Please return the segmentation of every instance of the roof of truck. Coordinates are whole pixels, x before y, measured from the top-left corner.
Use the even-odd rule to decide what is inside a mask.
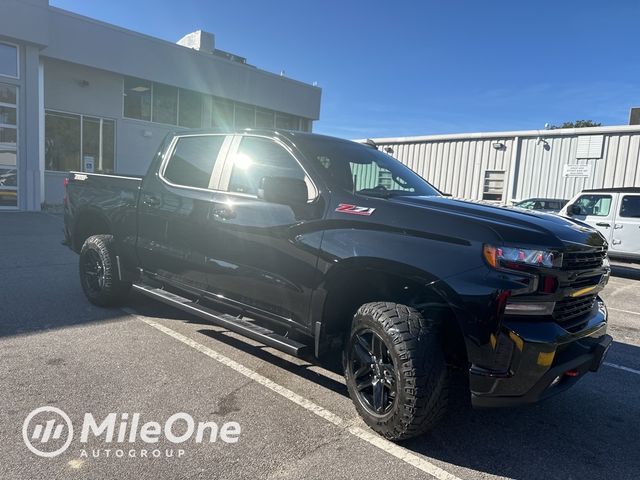
[[[589,189],[583,190],[583,193],[587,192],[592,193],[640,193],[640,187],[610,187],[612,188]]]

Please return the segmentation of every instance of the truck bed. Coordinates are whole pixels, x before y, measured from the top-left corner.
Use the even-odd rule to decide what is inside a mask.
[[[104,225],[121,241],[135,240],[136,228],[136,209],[143,176],[127,175],[99,174],[72,171],[67,179],[65,201],[65,238],[74,250],[78,251],[81,247],[75,239],[83,236],[79,225],[91,225],[95,228]]]

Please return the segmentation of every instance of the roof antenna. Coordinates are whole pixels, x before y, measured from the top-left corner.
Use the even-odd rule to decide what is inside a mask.
[[[373,148],[377,149],[378,147],[378,146],[375,141],[374,141],[371,139],[366,139],[364,143],[365,144]]]

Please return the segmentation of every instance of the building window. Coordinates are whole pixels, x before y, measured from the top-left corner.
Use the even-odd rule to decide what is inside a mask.
[[[115,123],[113,120],[83,116],[82,141],[82,171],[91,172],[114,173],[114,139]]]
[[[202,94],[191,90],[179,89],[179,125],[188,128],[201,128],[202,124],[202,111],[203,101]]]
[[[113,173],[115,169],[115,121],[110,119],[49,111],[45,115],[45,169],[56,171],[68,171],[73,170],[89,172]]]
[[[152,121],[154,122],[175,125],[177,124],[178,108],[178,89],[175,87],[154,83],[152,93],[153,98]]]
[[[258,108],[256,110],[256,128],[274,128],[274,111]]]
[[[304,118],[300,118],[300,131],[307,132],[311,132],[311,120]]]
[[[15,86],[3,84],[0,84],[0,143],[6,146],[9,145],[13,148],[16,148],[17,138],[17,90]]]
[[[152,83],[148,81],[131,77],[125,77],[124,82],[124,116],[129,118],[150,121],[151,119],[152,91]]]
[[[298,118],[292,115],[287,114],[278,112],[276,114],[276,128],[280,129],[289,130],[298,130],[299,126],[298,125]]]
[[[504,181],[505,171],[491,170],[486,170],[484,177],[483,192],[482,199],[490,201],[502,201],[504,190]]]
[[[274,111],[217,97],[210,96],[194,91],[170,86],[132,77],[124,77],[123,116],[128,118],[178,126],[189,128],[201,128],[209,123],[209,115],[211,127],[227,130],[235,128],[274,128],[289,130],[311,131],[311,121],[294,115]]]
[[[235,104],[235,120],[234,124],[236,128],[251,128],[255,126],[255,109],[251,106],[239,104]]]
[[[4,207],[13,208],[17,207],[17,87],[12,85],[0,84],[0,208]]]
[[[17,46],[0,42],[0,75],[18,78],[18,48]]]
[[[213,127],[228,130],[233,127],[234,113],[234,106],[233,102],[223,99],[214,97],[213,99],[211,123]]]

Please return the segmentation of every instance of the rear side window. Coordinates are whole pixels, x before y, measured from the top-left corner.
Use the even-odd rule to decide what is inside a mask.
[[[267,177],[287,177],[305,180],[305,173],[293,157],[282,146],[267,138],[247,136],[243,138],[233,161],[233,165],[228,190],[232,192],[256,195],[262,178]]]
[[[208,136],[192,136],[179,138],[173,153],[165,168],[163,175],[166,180],[177,185],[200,188],[209,188],[212,180],[212,173],[219,153],[225,139],[224,135],[210,135]]]
[[[605,217],[609,215],[612,199],[612,197],[608,195],[582,195],[575,203],[576,206],[580,207],[580,215],[589,216],[600,216]]]
[[[624,195],[622,199],[620,211],[620,216],[623,217],[640,218],[640,195]]]

